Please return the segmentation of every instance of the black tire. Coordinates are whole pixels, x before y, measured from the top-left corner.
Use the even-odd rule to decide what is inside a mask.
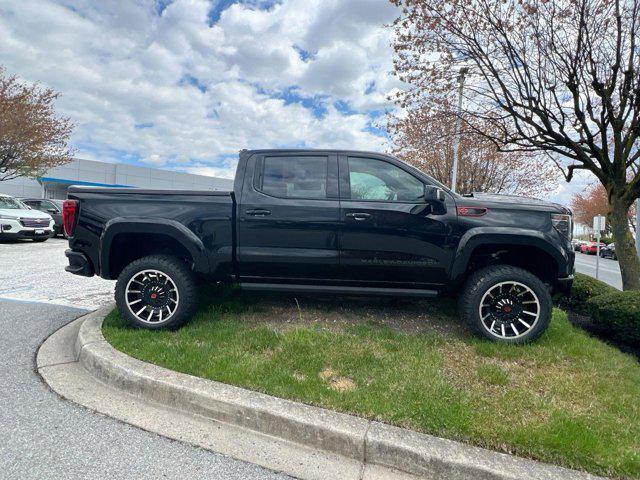
[[[523,269],[507,265],[495,265],[483,268],[473,273],[467,280],[459,296],[459,309],[461,317],[475,335],[501,343],[520,344],[534,341],[546,330],[551,320],[552,302],[549,289],[538,277]]]
[[[118,278],[115,291],[115,299],[121,316],[126,319],[132,327],[151,329],[174,329],[182,325],[192,317],[197,308],[197,285],[195,277],[185,263],[178,258],[166,255],[151,255],[133,261],[123,269]],[[133,289],[133,284],[141,284],[139,292]],[[139,306],[145,307],[144,313],[137,312]],[[149,319],[144,319],[148,312],[150,314]],[[134,309],[133,304],[137,305]]]

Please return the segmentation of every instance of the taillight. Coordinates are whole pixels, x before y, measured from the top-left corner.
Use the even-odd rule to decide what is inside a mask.
[[[63,203],[63,213],[62,211],[64,229],[66,236],[73,236],[73,231],[76,225],[76,220],[78,209],[78,200],[65,200]]]

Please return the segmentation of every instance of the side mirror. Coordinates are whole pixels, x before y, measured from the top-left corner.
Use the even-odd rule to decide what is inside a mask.
[[[60,212],[54,208],[49,208],[51,209],[47,209],[47,212],[51,214],[56,214]]]
[[[412,209],[412,213],[416,214],[435,215],[440,215],[445,214],[447,210],[445,202],[446,199],[444,191],[440,188],[430,185],[424,185],[424,205],[417,205]]]
[[[444,191],[440,188],[430,185],[425,185],[424,190],[424,198],[427,203],[443,203],[445,200],[445,195]]]

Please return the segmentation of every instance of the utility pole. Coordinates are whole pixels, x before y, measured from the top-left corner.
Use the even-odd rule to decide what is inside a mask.
[[[456,191],[458,167],[461,123],[461,116],[465,75],[467,74],[469,69],[464,67],[459,70],[458,84],[458,94],[457,115],[455,127],[455,135],[453,147],[453,162],[451,184],[452,191]]]

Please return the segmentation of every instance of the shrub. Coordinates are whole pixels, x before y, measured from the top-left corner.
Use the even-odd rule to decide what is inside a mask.
[[[640,292],[636,291],[617,291],[601,294],[589,299],[586,303],[587,310],[595,322],[602,326],[606,326],[615,337],[624,342],[633,345],[640,346]]]
[[[587,314],[586,302],[590,299],[603,294],[614,293],[619,291],[613,287],[603,282],[586,275],[577,273],[575,277],[570,297],[562,300],[561,305],[577,312]]]

